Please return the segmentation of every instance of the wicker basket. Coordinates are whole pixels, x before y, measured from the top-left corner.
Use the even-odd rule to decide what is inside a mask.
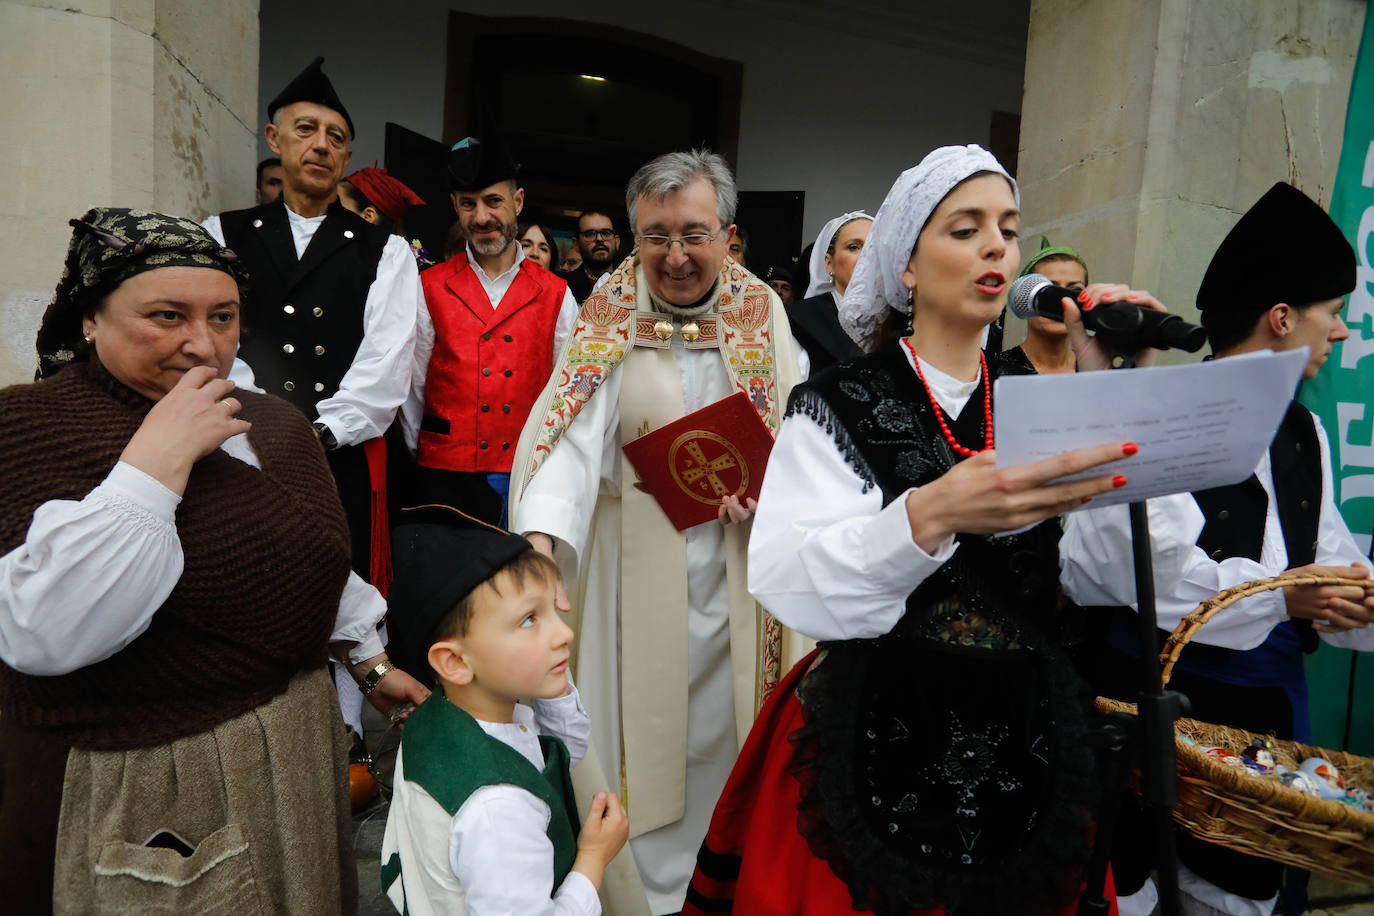
[[[1374,815],[1340,803],[1315,798],[1272,779],[1262,778],[1222,763],[1191,746],[1176,743],[1180,801],[1173,811],[1174,819],[1197,837],[1235,850],[1298,867],[1344,882],[1366,886],[1374,881]],[[1168,639],[1161,654],[1162,681],[1166,686],[1180,653],[1199,628],[1219,612],[1247,596],[1292,585],[1369,585],[1368,581],[1305,575],[1289,575],[1249,582],[1216,594],[1183,619]],[[1275,740],[1277,762],[1296,770],[1302,758],[1321,756],[1339,768],[1347,785],[1374,791],[1374,760],[1292,742]],[[1178,720],[1175,732],[1200,744],[1225,748],[1239,756],[1256,736],[1248,731],[1186,719]],[[1135,705],[1099,697],[1098,709],[1135,713]]]

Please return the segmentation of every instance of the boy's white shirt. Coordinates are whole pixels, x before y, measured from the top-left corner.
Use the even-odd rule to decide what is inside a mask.
[[[584,875],[571,871],[556,892],[552,885],[554,849],[546,833],[551,813],[545,803],[524,789],[502,784],[479,788],[452,817],[421,787],[405,780],[403,754],[398,750],[392,798],[381,853],[382,862],[399,853],[402,865],[400,879],[384,890],[394,906],[417,916],[432,914],[472,914],[478,916],[597,916],[602,912],[596,890]],[[538,735],[559,736],[568,747],[571,767],[577,765],[587,750],[591,724],[575,688],[566,696],[552,700],[535,700],[533,706],[516,705],[512,723],[476,722],[489,735],[512,747],[542,772],[545,765]]]

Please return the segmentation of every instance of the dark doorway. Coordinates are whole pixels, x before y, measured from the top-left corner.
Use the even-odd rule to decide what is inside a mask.
[[[406,236],[410,239],[419,239],[431,259],[438,263],[445,260],[444,251],[447,232],[455,217],[448,193],[444,172],[444,159],[447,148],[444,144],[395,123],[387,122],[385,126],[385,166],[389,174],[408,186],[425,202],[425,206],[413,206],[406,212],[404,223]]]
[[[747,268],[756,275],[763,276],[769,267],[782,267],[792,271],[795,278],[801,242],[805,193],[800,191],[740,191],[736,223],[748,233]]]
[[[660,153],[703,146],[723,154],[733,165],[737,154],[742,63],[705,55],[657,37],[594,23],[538,17],[487,17],[451,11],[449,17],[447,82],[443,141],[446,146],[493,125],[502,131],[522,168],[527,220],[545,222],[557,230],[572,230],[579,212],[593,207],[623,217],[625,184],[637,168]]]

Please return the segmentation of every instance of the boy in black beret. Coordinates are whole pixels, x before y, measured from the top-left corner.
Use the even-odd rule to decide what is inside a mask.
[[[1200,285],[1196,301],[1216,359],[1259,351],[1309,349],[1303,378],[1314,377],[1337,343],[1350,337],[1341,317],[1343,298],[1356,285],[1355,254],[1340,230],[1319,205],[1288,184],[1277,183],[1246,212],[1219,245]],[[1320,425],[1308,410],[1293,400],[1267,452],[1246,482],[1193,493],[1204,524],[1178,587],[1157,599],[1159,626],[1169,631],[1204,598],[1242,582],[1293,572],[1367,579],[1366,557],[1354,541],[1333,500],[1329,445]],[[1303,657],[1324,641],[1346,648],[1374,650],[1374,596],[1371,587],[1293,586],[1246,598],[1201,630],[1180,659],[1170,684],[1190,699],[1193,718],[1310,744],[1312,738]],[[1180,882],[1186,912],[1232,914],[1272,913],[1282,881],[1282,866],[1179,834]],[[1120,649],[1137,654],[1132,621],[1117,619],[1112,640]],[[1118,891],[1128,894],[1142,879],[1114,859]],[[1125,898],[1119,902],[1122,914],[1140,912]],[[1301,886],[1290,885],[1285,897],[1302,896]]]
[[[586,751],[591,724],[568,674],[572,633],[554,606],[559,570],[523,538],[437,504],[408,510],[394,533],[395,578],[389,597],[391,651],[417,672],[431,672],[437,690],[408,718],[396,761],[394,789],[382,850],[382,885],[398,911],[419,914],[448,912],[599,915],[598,890],[605,868],[628,840],[628,820],[615,794],[599,792],[579,833],[570,770]]]

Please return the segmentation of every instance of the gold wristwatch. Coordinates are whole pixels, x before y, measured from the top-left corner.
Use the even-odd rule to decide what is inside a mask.
[[[396,668],[390,660],[383,660],[367,673],[359,686],[363,695],[370,695],[386,675]]]

